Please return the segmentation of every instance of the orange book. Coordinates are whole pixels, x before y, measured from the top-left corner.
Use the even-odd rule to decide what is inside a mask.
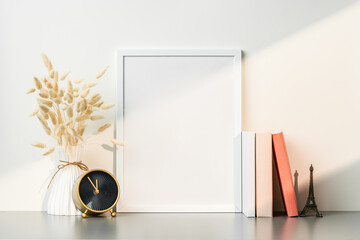
[[[280,182],[285,208],[288,216],[291,217],[298,216],[298,211],[295,192],[289,162],[287,153],[285,145],[284,137],[282,132],[272,135],[277,168]]]

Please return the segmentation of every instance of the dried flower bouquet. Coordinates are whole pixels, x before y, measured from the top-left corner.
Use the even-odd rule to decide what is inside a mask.
[[[52,63],[46,55],[42,54],[43,61],[47,70],[47,75],[41,79],[34,77],[35,88],[32,88],[27,91],[27,94],[36,93],[37,97],[38,108],[31,112],[30,116],[36,116],[42,125],[46,133],[55,139],[64,152],[68,152],[71,146],[76,146],[84,142],[83,135],[89,121],[95,121],[105,118],[101,115],[95,114],[99,110],[105,110],[114,106],[114,104],[107,104],[101,101],[101,95],[97,93],[90,94],[91,88],[95,86],[97,82],[82,83],[82,79],[73,81],[68,79],[69,72],[61,75],[54,69]],[[44,143],[36,142],[31,145],[40,148],[47,148],[43,155],[51,154],[55,148],[53,147],[47,147]],[[110,127],[110,122],[98,127],[97,131],[101,132]],[[109,67],[105,67],[101,72],[96,75],[96,79],[100,79]],[[122,146],[122,143],[112,138],[114,144]]]

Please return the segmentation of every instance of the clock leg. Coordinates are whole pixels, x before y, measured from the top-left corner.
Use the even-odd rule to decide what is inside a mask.
[[[114,217],[116,216],[116,212],[115,211],[114,212],[112,208],[110,211],[111,212],[111,216]]]
[[[89,210],[85,210],[84,214],[83,212],[82,214],[82,218],[86,218],[87,216],[87,211]]]

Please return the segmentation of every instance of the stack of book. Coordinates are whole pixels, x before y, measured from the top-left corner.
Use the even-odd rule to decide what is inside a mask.
[[[248,217],[273,217],[273,152],[275,157],[276,166],[279,178],[284,205],[288,216],[298,216],[298,211],[294,187],[287,153],[283,133],[278,133],[276,134],[266,133],[242,132],[242,169],[243,213]]]

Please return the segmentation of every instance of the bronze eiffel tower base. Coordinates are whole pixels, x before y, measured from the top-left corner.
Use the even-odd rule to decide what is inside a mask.
[[[307,214],[311,211],[316,212],[316,217],[323,217],[323,216],[318,210],[315,200],[314,194],[313,179],[313,171],[314,169],[312,165],[310,167],[310,176],[309,193],[308,198],[304,208],[300,214],[299,216],[302,217],[310,216]]]
[[[306,204],[303,210],[302,211],[299,216],[302,217],[311,216],[307,214],[310,213],[308,212],[312,211],[316,213],[316,217],[323,217],[323,215],[318,211],[317,206],[316,204]]]

